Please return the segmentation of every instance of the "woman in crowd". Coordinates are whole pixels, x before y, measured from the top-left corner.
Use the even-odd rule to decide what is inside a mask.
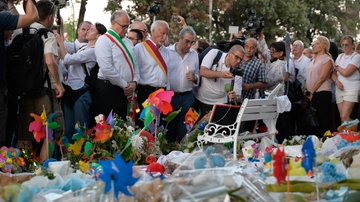
[[[285,43],[282,41],[278,42],[273,42],[270,46],[271,63],[270,64],[266,66],[266,73],[267,83],[265,89],[265,90],[272,91],[279,84],[283,84],[283,85],[279,92],[278,91],[278,96],[280,96],[284,95],[285,90],[284,85],[284,78],[286,71],[286,61],[284,60],[285,56]]]
[[[360,65],[360,55],[354,51],[355,44],[353,38],[350,36],[344,36],[341,40],[341,45],[344,53],[340,54],[337,58],[335,62],[335,68],[332,74],[332,79],[336,85],[336,89],[335,93],[337,106],[340,114],[341,122],[350,121],[350,116],[355,105],[358,101],[359,94],[360,90],[360,74],[358,70]]]
[[[312,107],[316,109],[316,116],[319,122],[320,128],[311,133],[321,138],[325,132],[330,129],[330,114],[332,93],[331,92],[331,84],[330,75],[333,68],[334,63],[329,53],[330,45],[329,39],[323,36],[319,36],[312,44],[312,48],[314,55],[314,57],[308,68],[307,72],[307,76],[305,94],[312,104]]]
[[[88,44],[77,52],[73,54],[70,54],[66,52],[63,41],[59,35],[56,35],[57,41],[59,45],[60,49],[60,54],[68,71],[68,78],[65,82],[66,94],[64,97],[65,101],[64,109],[65,131],[65,135],[71,142],[72,136],[75,132],[75,125],[78,121],[82,126],[89,126],[89,108],[92,102],[90,92],[88,86],[85,82],[85,76],[86,78],[85,70],[89,73],[92,68],[96,65],[96,58],[94,50],[94,47],[97,40],[102,34],[106,33],[107,30],[104,25],[99,23],[95,23],[88,31],[86,35],[86,39],[88,40]]]

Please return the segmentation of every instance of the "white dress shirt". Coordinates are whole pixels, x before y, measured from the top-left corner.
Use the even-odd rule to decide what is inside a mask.
[[[172,46],[168,47],[167,46],[171,60],[168,65],[169,77],[169,82],[171,87],[170,90],[171,90],[178,93],[190,91],[193,89],[193,86],[196,86],[199,81],[199,58],[197,52],[191,48],[190,48],[189,52],[185,54],[183,58],[179,55],[175,48],[177,44],[177,43]],[[196,84],[192,81],[191,81],[186,78],[186,72],[190,72],[194,74],[197,79],[197,83]]]
[[[66,82],[64,83],[66,84],[72,88],[73,90],[77,90],[83,87],[85,83],[85,73],[82,64],[85,63],[87,68],[88,74],[95,65],[96,63],[96,58],[94,48],[94,46],[88,47],[87,46],[82,48],[76,53],[72,54],[67,53],[64,58],[63,63],[64,61],[64,65],[68,66],[68,78]]]
[[[68,53],[73,54],[71,53],[75,53],[80,50],[80,48],[84,47],[88,44],[86,43],[80,43],[77,38],[74,42],[70,42],[64,41],[64,46],[67,52]]]
[[[134,80],[132,80],[132,75],[129,64],[126,61],[125,57],[122,52],[117,45],[112,42],[107,36],[103,35],[98,38],[98,39],[95,45],[95,52],[97,60],[99,67],[98,79],[106,80],[110,81],[111,84],[116,85],[122,88],[125,88],[129,82],[134,81],[139,82],[139,69],[135,62],[135,66],[133,70],[134,74]],[[133,45],[131,41],[125,37],[122,40],[131,54],[134,60],[136,60],[134,56]]]
[[[138,67],[140,76],[139,84],[144,85],[148,85],[154,87],[165,87],[165,85],[167,89],[170,89],[170,85],[167,81],[167,79],[163,72],[160,68],[157,63],[149,53],[142,43],[138,43],[134,48],[135,58],[134,56],[135,62],[135,66]],[[158,49],[168,68],[168,75],[169,73],[169,65],[168,65],[170,60],[169,55],[169,50],[164,46],[162,46]],[[154,42],[150,40],[152,42],[155,44]]]

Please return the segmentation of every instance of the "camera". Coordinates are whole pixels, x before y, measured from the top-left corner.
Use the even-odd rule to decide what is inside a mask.
[[[241,68],[237,67],[231,67],[229,71],[234,75],[232,76],[243,76],[243,70]]]
[[[60,9],[61,9],[67,6],[68,4],[68,0],[52,0],[52,1],[54,4],[55,5]]]
[[[172,21],[177,22],[179,21],[179,18],[176,16],[172,16]]]
[[[262,17],[257,18],[255,9],[247,8],[245,11],[249,16],[248,20],[245,25],[246,30],[250,32],[250,37],[256,38],[257,40],[258,36],[258,35],[261,29],[265,27],[265,19],[266,18]]]
[[[156,2],[156,0],[152,5],[147,8],[147,12],[148,11],[151,13],[149,14],[156,15],[160,13],[160,6],[164,3],[160,2]]]

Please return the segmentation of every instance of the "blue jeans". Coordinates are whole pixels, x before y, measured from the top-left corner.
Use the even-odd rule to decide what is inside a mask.
[[[193,92],[187,93],[182,95],[178,95],[176,94],[172,97],[171,104],[173,108],[173,111],[176,111],[182,108],[179,114],[171,121],[170,122],[168,126],[168,131],[166,136],[168,141],[172,142],[176,141],[180,143],[180,142],[186,134],[187,132],[186,125],[184,124],[185,120],[185,116],[190,107],[193,107],[194,99]]]
[[[65,135],[69,140],[70,144],[71,143],[73,142],[72,137],[74,133],[75,135],[75,125],[78,121],[82,127],[86,126],[87,128],[89,124],[89,106],[91,105],[92,101],[91,96],[89,91],[87,91],[76,100],[74,104],[70,105],[69,105],[65,103],[64,108],[65,116],[64,114],[65,128]]]

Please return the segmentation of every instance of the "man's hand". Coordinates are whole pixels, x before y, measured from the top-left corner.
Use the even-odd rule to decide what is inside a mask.
[[[56,96],[57,98],[61,98],[64,94],[65,91],[61,83],[57,84],[55,84],[55,88]]]
[[[124,90],[124,94],[125,96],[129,96],[132,95],[133,91],[134,92],[136,88],[136,83],[134,82],[129,82],[127,86],[122,90]]]
[[[192,81],[194,81],[196,77],[195,76],[193,73],[189,72],[187,72],[186,75],[187,80]]]
[[[230,72],[226,72],[228,71],[224,72],[221,72],[221,77],[224,78],[233,78],[234,77],[232,73]]]
[[[187,25],[184,18],[182,16],[178,15],[177,16],[179,20],[177,23],[182,25],[183,28],[187,27]]]

